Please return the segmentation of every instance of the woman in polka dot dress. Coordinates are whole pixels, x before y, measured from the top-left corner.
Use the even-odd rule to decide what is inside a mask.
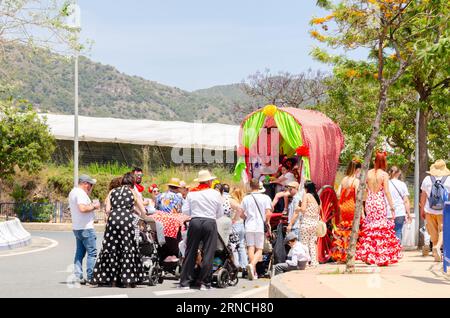
[[[111,191],[108,196],[107,205],[106,209],[109,214],[101,252],[97,261],[94,271],[93,284],[98,285],[115,287],[120,286],[133,288],[143,280],[143,273],[140,254],[137,243],[135,239],[135,228],[133,224],[135,217],[133,214],[136,206],[141,215],[145,215],[145,209],[141,201],[136,199],[137,197],[133,190],[134,182],[134,176],[130,173],[124,176],[122,180],[122,186]]]

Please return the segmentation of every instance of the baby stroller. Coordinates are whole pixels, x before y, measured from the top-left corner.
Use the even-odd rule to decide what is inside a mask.
[[[287,223],[287,217],[280,213],[274,213],[270,219],[271,229],[270,237],[271,249],[267,251],[263,251],[262,261],[256,265],[256,271],[259,277],[270,277],[272,272],[273,266],[281,261],[279,259],[285,260],[286,256],[286,248],[284,245],[284,237],[286,233]]]
[[[213,262],[212,277],[212,284],[220,288],[232,287],[237,285],[239,281],[238,276],[239,271],[234,262],[233,254],[228,245],[232,226],[231,218],[226,217],[217,220],[218,236],[218,241]],[[200,252],[202,248],[202,244],[199,245]],[[189,223],[185,222],[186,229]]]
[[[173,253],[173,246],[178,244],[174,244],[169,239],[164,237],[163,233],[158,229],[157,222],[151,218],[146,218],[141,220],[141,226],[139,247],[142,257],[143,271],[147,273],[148,281],[148,286],[155,286],[163,283],[167,273],[170,273],[178,278],[181,271],[181,264],[178,259],[174,262],[168,262],[164,261],[169,254]]]
[[[228,245],[232,229],[232,224],[231,219],[227,217],[222,218],[217,220],[218,234],[218,244],[215,255],[213,266],[212,283],[219,288],[233,287],[237,285],[239,281],[238,275],[239,271],[234,262],[233,253]]]

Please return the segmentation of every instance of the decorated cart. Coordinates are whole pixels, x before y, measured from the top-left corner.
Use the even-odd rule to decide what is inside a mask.
[[[328,224],[328,232],[326,236],[319,239],[318,246],[319,262],[324,263],[330,261],[330,254],[332,238],[332,219],[338,217],[338,200],[333,187],[339,162],[339,157],[344,146],[344,140],[342,132],[338,125],[326,116],[318,111],[292,108],[278,108],[272,104],[247,116],[242,123],[240,134],[240,145],[238,151],[238,161],[235,171],[235,180],[242,180],[246,182],[255,176],[261,169],[261,164],[266,169],[278,169],[279,164],[285,157],[294,160],[298,171],[297,178],[302,186],[306,180],[312,180],[320,190],[319,194],[322,202],[321,217],[324,222]]]

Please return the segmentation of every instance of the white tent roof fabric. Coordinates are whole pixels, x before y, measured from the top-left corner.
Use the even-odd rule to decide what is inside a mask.
[[[82,141],[131,144],[142,145],[149,145],[179,148],[190,148],[220,150],[235,150],[238,146],[240,126],[211,123],[193,123],[173,121],[131,120],[108,118],[99,118],[79,116],[79,140]],[[39,114],[42,117],[46,117],[48,126],[57,140],[74,140],[74,115]]]

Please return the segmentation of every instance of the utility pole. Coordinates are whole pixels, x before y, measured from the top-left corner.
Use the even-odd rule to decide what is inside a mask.
[[[78,122],[78,114],[79,116],[78,105],[79,101],[78,100],[78,63],[79,59],[78,54],[78,50],[76,50],[75,57],[75,101],[74,124],[74,187],[78,187],[78,183],[79,155],[79,134],[78,129],[79,131]]]
[[[79,127],[78,123],[79,109],[79,58],[79,49],[78,45],[79,41],[79,33],[81,26],[80,15],[81,17],[80,8],[76,0],[73,0],[73,3],[71,5],[71,14],[69,18],[69,26],[76,28],[75,47],[75,51],[74,55],[75,60],[74,75],[74,115],[74,187],[78,187],[79,169]]]

